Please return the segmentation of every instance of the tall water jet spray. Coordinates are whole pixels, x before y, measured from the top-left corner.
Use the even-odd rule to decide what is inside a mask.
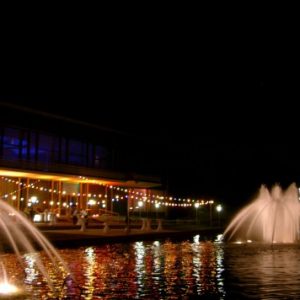
[[[10,205],[1,200],[0,201],[0,250],[1,270],[0,287],[4,288],[8,287],[9,279],[5,267],[5,253],[14,251],[18,260],[18,265],[23,269],[24,284],[35,284],[34,281],[38,281],[37,285],[46,284],[49,288],[58,300],[57,294],[61,293],[61,289],[54,285],[52,277],[54,272],[58,274],[57,276],[62,278],[62,282],[70,273],[67,265],[51,243],[46,238],[24,215],[16,210]],[[44,262],[42,256],[46,257],[49,265],[51,265],[52,269],[50,274]],[[8,295],[9,298],[9,291],[7,291]],[[27,267],[29,263],[31,266]]]
[[[250,240],[269,243],[293,243],[299,240],[300,208],[300,204],[298,194],[298,190],[295,183],[293,183],[284,191],[277,183],[270,191],[266,186],[262,185],[259,191],[258,197],[251,203],[247,206],[243,208],[231,222],[226,229],[223,235],[225,240],[234,241],[241,241]]]

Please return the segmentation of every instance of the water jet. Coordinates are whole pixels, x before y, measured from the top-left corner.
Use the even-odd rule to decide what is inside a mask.
[[[258,196],[247,206],[242,209],[230,223],[224,232],[223,236],[225,240],[232,241],[246,241],[248,240],[267,243],[294,243],[299,240],[300,201],[299,203],[298,190],[296,184],[292,183],[287,189],[283,190],[279,184],[274,185],[270,190],[264,185],[261,186]]]
[[[27,217],[4,201],[0,199],[0,299],[15,299],[19,293],[26,293],[26,285],[47,286],[48,292],[53,297],[59,299],[64,280],[70,273],[69,268],[51,243],[35,226]],[[16,269],[24,271],[14,275],[11,277],[18,277],[18,284],[24,286],[16,286],[10,281],[8,269],[5,263],[5,254],[10,252],[14,253],[17,259],[16,266],[10,268],[16,273]],[[53,279],[55,276],[55,282]],[[50,266],[51,272],[49,270]]]

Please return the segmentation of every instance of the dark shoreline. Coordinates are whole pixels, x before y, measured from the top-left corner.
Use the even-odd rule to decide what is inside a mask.
[[[221,234],[223,232],[218,228],[214,228],[212,229],[182,230],[178,230],[157,232],[153,231],[149,232],[139,232],[126,234],[125,232],[120,234],[112,235],[107,235],[103,234],[99,235],[89,235],[84,233],[84,232],[73,235],[59,232],[55,230],[51,231],[43,232],[43,233],[47,238],[55,247],[62,248],[73,248],[81,246],[87,246],[103,244],[108,243],[120,243],[127,242],[152,240],[163,239],[189,239],[198,234],[200,235],[200,240],[210,240],[214,239],[217,234]]]
[[[177,228],[168,228],[158,231],[155,229],[144,231],[140,230],[140,228],[132,228],[130,232],[126,232],[123,227],[118,226],[111,228],[108,232],[104,232],[103,229],[95,226],[90,226],[84,231],[80,231],[80,226],[68,225],[56,225],[52,226],[46,225],[38,226],[39,230],[55,248],[71,248],[101,245],[109,243],[124,243],[138,241],[143,241],[164,240],[168,239],[177,240],[187,240],[198,234],[200,235],[199,240],[202,241],[215,239],[217,234],[221,234],[224,229],[222,228]],[[0,247],[3,252],[14,252],[9,242],[6,238],[1,238]],[[28,238],[36,250],[41,250],[41,247],[33,237],[28,236]]]

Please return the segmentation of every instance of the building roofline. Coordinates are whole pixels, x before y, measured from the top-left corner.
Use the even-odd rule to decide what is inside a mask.
[[[153,178],[142,176],[137,175],[131,176],[127,176],[127,174],[123,174],[115,172],[108,172],[103,171],[98,174],[93,176],[72,174],[71,173],[45,172],[33,170],[15,169],[17,168],[4,167],[0,166],[0,176],[9,177],[24,178],[28,178],[32,179],[49,181],[50,180],[72,183],[85,183],[116,186],[131,188],[154,188],[161,187],[161,183],[157,181]]]
[[[85,127],[94,129],[109,133],[117,134],[118,135],[131,137],[136,135],[134,135],[128,132],[122,131],[107,127],[98,125],[83,121],[64,116],[63,115],[55,114],[47,112],[40,110],[38,110],[20,105],[9,103],[4,101],[0,101],[0,106],[6,107],[7,108],[21,111],[40,116],[58,120],[61,121],[74,124],[75,125],[83,126]]]

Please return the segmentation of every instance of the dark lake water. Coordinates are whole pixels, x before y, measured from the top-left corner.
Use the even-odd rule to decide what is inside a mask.
[[[55,278],[57,290],[61,291],[61,299],[300,299],[300,244],[282,245],[244,244],[230,244],[213,241],[202,241],[200,237],[196,235],[179,240],[169,239],[150,241],[140,241],[125,243],[113,243],[96,246],[81,247],[76,249],[59,249],[60,253],[70,267],[78,286],[73,283],[63,285],[64,278]],[[22,283],[25,292],[21,299],[50,299],[54,297],[37,273],[31,256],[25,257],[26,272],[21,271],[14,254],[2,254],[0,258],[5,265],[10,279],[20,285]],[[50,278],[53,268],[59,268],[48,262]],[[69,298],[65,297],[68,292]]]

